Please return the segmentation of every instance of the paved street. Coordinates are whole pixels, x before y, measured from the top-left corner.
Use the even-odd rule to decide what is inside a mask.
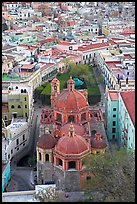
[[[28,167],[23,168],[21,167],[17,167],[13,174],[8,186],[7,189],[8,192],[19,191],[33,190],[34,188],[35,187],[31,184],[33,179],[31,175],[32,169]]]

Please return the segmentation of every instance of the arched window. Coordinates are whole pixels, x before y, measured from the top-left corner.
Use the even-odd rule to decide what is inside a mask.
[[[49,161],[49,154],[46,154],[45,157],[45,162],[48,161]]]
[[[69,117],[68,115],[68,122],[74,122],[74,116],[70,115]]]
[[[59,159],[59,165],[62,166],[62,161],[63,160]]]
[[[14,109],[14,105],[12,105],[11,108]]]
[[[76,167],[76,162],[75,161],[71,161],[69,162],[68,163],[68,169],[75,169]]]
[[[26,97],[24,99],[26,102]]]
[[[18,104],[18,108],[21,108],[20,104],[19,106]]]
[[[21,89],[21,93],[23,93],[23,89]]]
[[[39,159],[41,162],[41,153],[39,151]]]

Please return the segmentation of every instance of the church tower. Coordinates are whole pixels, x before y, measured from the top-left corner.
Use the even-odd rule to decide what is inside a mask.
[[[56,77],[52,80],[51,85],[51,104],[52,106],[55,100],[58,95],[59,93],[60,95],[60,82]]]

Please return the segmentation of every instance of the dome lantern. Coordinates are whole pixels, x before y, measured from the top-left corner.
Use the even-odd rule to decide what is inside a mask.
[[[70,78],[67,82],[67,87],[69,91],[73,91],[74,89],[74,81],[71,76]]]

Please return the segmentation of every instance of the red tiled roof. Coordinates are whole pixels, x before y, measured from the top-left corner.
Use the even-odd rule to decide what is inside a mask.
[[[120,35],[127,36],[132,35],[130,34],[135,34],[135,32],[122,32],[124,33],[120,33]]]
[[[65,41],[60,41],[58,44],[70,46],[71,45],[76,45],[76,44],[71,42]]]
[[[118,100],[119,97],[118,92],[113,92],[115,91],[111,92],[109,91],[108,93],[110,97],[111,100],[113,101]]]
[[[128,60],[132,59],[131,55],[129,54],[124,54],[125,59],[130,59]]]
[[[121,96],[128,112],[134,125],[135,125],[135,91],[124,91],[126,92],[121,92]]]
[[[106,62],[107,66],[110,68],[117,68],[116,64],[121,64],[121,62],[119,61],[115,61],[117,62],[113,61],[111,62]]]
[[[54,65],[54,63],[47,63],[41,67],[41,71],[50,67]]]

